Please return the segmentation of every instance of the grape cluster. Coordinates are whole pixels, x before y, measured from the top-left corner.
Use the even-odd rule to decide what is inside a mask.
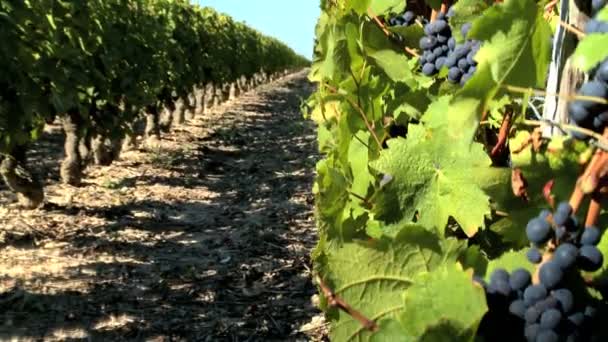
[[[595,227],[580,229],[577,220],[572,214],[572,208],[567,202],[559,204],[555,212],[544,211],[538,216],[529,221],[526,227],[526,235],[534,247],[528,251],[527,256],[531,263],[540,264],[543,258],[539,248],[550,241],[557,246],[550,259],[543,262],[538,270],[538,283],[533,282],[531,274],[523,268],[517,269],[510,274],[505,269],[497,269],[491,274],[489,284],[478,278],[474,279],[485,288],[489,310],[480,327],[480,333],[488,340],[505,340],[506,336],[512,335],[508,340],[522,340],[522,333],[525,340],[542,342],[559,341],[587,341],[591,339],[591,325],[596,312],[595,306],[584,304],[584,298],[575,297],[572,284],[579,270],[588,271],[597,271],[603,264],[603,255],[596,246],[601,238],[601,232]]]
[[[481,46],[481,42],[474,40],[466,39],[464,43],[455,45],[455,41],[452,42],[451,51],[444,63],[445,66],[449,68],[448,79],[451,83],[459,83],[463,86],[469,78],[470,79],[475,71],[476,71],[477,63],[474,59],[475,55]],[[471,27],[471,23],[467,23],[461,26],[461,34],[466,38]]]
[[[601,134],[608,123],[608,106],[604,104],[593,101],[583,99],[572,101],[568,108],[570,120],[578,126],[592,130]],[[577,95],[582,96],[590,96],[608,99],[608,59],[602,62],[592,73],[592,79],[584,83],[578,90]],[[586,33],[608,33],[608,22],[590,19],[585,28]],[[586,136],[577,132],[572,132],[573,136],[579,139],[585,139]]]
[[[391,18],[390,18],[388,22],[390,26],[409,26],[415,22],[416,16],[413,11],[407,11],[402,14],[398,16]]]
[[[440,12],[435,20],[425,25],[424,30],[425,36],[420,39],[419,45],[423,52],[420,57],[419,61],[422,66],[422,74],[429,76],[434,75],[442,68],[450,50],[449,43],[450,41],[454,42],[451,29],[448,24],[447,17],[443,12]]]

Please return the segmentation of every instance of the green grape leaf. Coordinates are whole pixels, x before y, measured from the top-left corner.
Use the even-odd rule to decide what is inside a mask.
[[[351,187],[352,192],[362,197],[366,197],[368,190],[374,179],[369,170],[368,164],[369,160],[369,151],[368,146],[370,138],[370,133],[365,131],[361,131],[355,135],[351,141],[348,153],[348,158],[353,176],[352,189]]]
[[[412,77],[412,73],[407,64],[408,60],[406,56],[403,54],[398,53],[393,50],[390,50],[380,50],[373,53],[370,56],[376,63],[387,75],[391,79],[396,82],[403,82]]]
[[[460,39],[464,39],[460,32],[460,28],[463,24],[467,23],[471,23],[486,9],[493,4],[493,2],[484,0],[460,0],[453,5],[453,9],[455,14],[454,16],[450,18],[450,26],[452,29],[452,34]]]
[[[487,307],[484,289],[472,281],[472,272],[465,272],[456,264],[446,264],[430,272],[422,272],[413,279],[413,284],[405,294],[405,309],[399,316],[399,320],[404,328],[406,333],[404,340],[421,341],[463,341],[472,339],[480,322],[487,311]]]
[[[358,14],[360,15],[364,15],[366,14],[372,0],[351,0],[353,1],[349,1],[345,4],[351,8]]]
[[[400,26],[390,27],[389,30],[399,35],[402,39],[401,44],[405,46],[412,47],[418,47],[420,39],[424,36],[424,32],[422,27],[418,25],[411,25],[409,26]]]
[[[608,21],[608,7],[605,6],[602,10],[601,10],[595,15],[595,19],[601,21]]]
[[[365,242],[350,242],[337,246],[327,247],[316,260],[316,268],[326,282],[338,296],[366,317],[375,321],[381,328],[378,335],[365,330],[357,320],[343,312],[333,308],[329,308],[328,317],[332,322],[331,339],[337,341],[360,340],[379,340],[380,337],[393,335],[392,329],[397,329],[404,336],[404,332],[400,324],[395,324],[399,315],[405,308],[403,300],[404,291],[412,285],[416,276],[422,272],[429,272],[445,264],[454,264],[466,248],[466,243],[455,239],[441,239],[419,226],[409,226],[392,239],[387,238]]]
[[[488,280],[494,271],[499,268],[505,269],[507,272],[511,272],[519,268],[525,269],[533,273],[536,266],[529,262],[526,256],[527,249],[519,251],[510,251],[503,254],[498,258],[490,261],[487,267],[487,270],[485,275],[485,279]]]
[[[388,13],[402,13],[405,8],[405,2],[401,0],[372,0],[371,3],[371,9],[375,15],[379,16],[384,15]]]
[[[447,127],[445,118],[449,101],[447,97],[432,104],[422,119],[425,125],[408,125],[408,139],[397,138],[388,140],[388,149],[382,151],[380,158],[371,165],[380,172],[392,176],[394,180],[381,191],[388,193],[384,201],[396,200],[396,204],[386,208],[401,213],[401,217],[393,218],[388,221],[401,220],[412,221],[417,214],[417,223],[441,234],[451,216],[460,224],[468,236],[474,236],[480,227],[484,227],[484,218],[490,214],[489,198],[482,188],[494,178],[491,162],[484,150],[482,145],[459,138],[458,132],[454,132]],[[378,218],[385,216],[380,212]],[[379,200],[384,204],[381,196]]]
[[[608,57],[608,49],[597,48],[601,46],[608,46],[608,34],[589,34],[582,39],[577,46],[572,58],[574,66],[588,72]]]
[[[484,275],[486,272],[488,264],[488,260],[481,250],[479,246],[473,245],[467,249],[465,253],[461,256],[460,261],[465,269],[471,268],[474,270],[474,274],[480,275]]]
[[[486,10],[479,18],[475,20],[469,34],[469,38],[482,41],[482,46],[474,58],[478,62],[477,69],[474,75],[456,95],[450,108],[449,119],[454,130],[466,132],[472,138],[479,121],[489,102],[505,85],[540,88],[544,86],[550,59],[551,48],[550,41],[551,29],[543,17],[543,8],[533,0],[508,0],[503,3],[494,5]]]

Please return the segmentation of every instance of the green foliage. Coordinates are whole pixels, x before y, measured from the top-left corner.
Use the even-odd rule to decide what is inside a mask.
[[[36,138],[35,134],[28,136],[22,132],[37,132],[36,128],[49,117],[77,109],[88,126],[111,135],[126,130],[126,124],[131,123],[143,107],[174,99],[172,95],[184,97],[195,87],[209,83],[219,84],[234,81],[242,76],[249,77],[260,71],[271,73],[306,65],[306,59],[297,55],[283,43],[268,37],[209,8],[201,8],[184,0],[123,0],[89,1],[63,0],[17,1],[0,0],[0,38],[4,42],[0,54],[0,151],[4,151],[14,144],[22,144]]]
[[[602,34],[596,33],[585,36],[578,46],[572,58],[574,66],[586,71],[589,71],[598,65],[602,61],[608,57],[608,50],[597,48],[600,46],[607,46],[608,42],[608,34]]]
[[[475,58],[478,63],[474,76],[462,87],[446,84],[444,72],[434,77],[422,76],[417,58],[404,51],[403,45],[415,50],[423,33],[418,25],[388,29],[404,38],[399,43],[387,36],[370,15],[386,18],[402,11],[401,1],[322,1],[322,14],[316,29],[317,41],[310,79],[318,83],[318,90],[308,102],[309,115],[319,126],[319,148],[326,158],[318,163],[314,189],[320,241],[313,255],[315,270],[343,300],[379,326],[377,332],[368,331],[354,318],[337,308],[324,306],[331,325],[331,337],[337,341],[474,341],[480,323],[487,310],[483,289],[471,281],[472,274],[487,278],[497,268],[535,270],[526,259],[528,243],[525,233],[527,221],[550,206],[549,201],[567,200],[581,171],[581,157],[590,153],[588,145],[562,136],[531,143],[531,127],[524,125],[529,97],[510,91],[515,88],[544,88],[551,54],[550,25],[544,18],[544,4],[529,0],[507,0],[502,3],[480,0],[461,0],[455,4],[456,16],[449,21],[455,33],[464,23],[473,22],[468,38],[479,40],[482,45]],[[505,153],[492,154],[506,112],[513,113],[512,126],[506,137]],[[585,46],[592,35],[584,39],[577,54],[593,61],[605,58],[605,50],[587,51]],[[513,168],[520,169],[526,194],[514,194]],[[605,235],[600,247],[605,251],[607,242]],[[429,1],[428,5],[438,7],[439,2]],[[605,268],[594,277],[605,276]]]

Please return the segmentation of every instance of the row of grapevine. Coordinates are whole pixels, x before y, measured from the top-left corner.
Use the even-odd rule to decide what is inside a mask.
[[[323,0],[321,16],[316,29],[317,41],[310,79],[319,86],[305,107],[306,115],[318,124],[318,143],[325,158],[318,163],[314,188],[319,241],[313,253],[315,279],[321,295],[321,305],[331,326],[330,335],[334,341],[607,341],[608,335],[601,321],[607,316],[608,264],[602,261],[608,250],[608,234],[601,235],[608,223],[602,204],[608,188],[608,120],[608,14],[604,1],[575,2],[588,24],[560,22],[558,2],[527,0],[460,0],[454,3],[426,0],[426,5],[398,0]],[[568,51],[569,63],[588,83],[558,81],[560,94],[546,93],[553,35],[559,26],[568,29],[563,51]],[[565,101],[572,123],[550,122],[542,119],[542,97],[550,95]],[[543,135],[544,126],[551,126],[563,134]]]
[[[0,171],[8,186],[18,194],[25,207],[37,207],[43,199],[43,186],[26,168],[27,147],[39,137],[46,122],[60,119],[66,134],[65,149],[66,156],[61,166],[61,176],[65,183],[79,186],[83,168],[90,158],[101,164],[111,163],[117,157],[125,135],[131,140],[138,123],[143,117],[146,121],[145,133],[152,139],[160,139],[160,130],[170,125],[172,120],[161,120],[160,115],[167,112],[169,119],[177,112],[176,121],[183,121],[185,114],[192,116],[230,96],[234,96],[277,75],[306,65],[308,61],[277,40],[266,36],[209,8],[202,8],[185,0],[110,0],[98,1],[56,0],[24,1],[0,0],[0,139],[0,154],[4,156]]]

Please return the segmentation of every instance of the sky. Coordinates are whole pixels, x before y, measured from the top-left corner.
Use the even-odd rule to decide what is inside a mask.
[[[267,35],[275,37],[287,44],[298,53],[310,59],[312,58],[315,25],[320,13],[319,5],[320,1],[316,0],[191,0],[203,6],[208,6],[229,15],[238,21],[244,21],[250,26]]]

